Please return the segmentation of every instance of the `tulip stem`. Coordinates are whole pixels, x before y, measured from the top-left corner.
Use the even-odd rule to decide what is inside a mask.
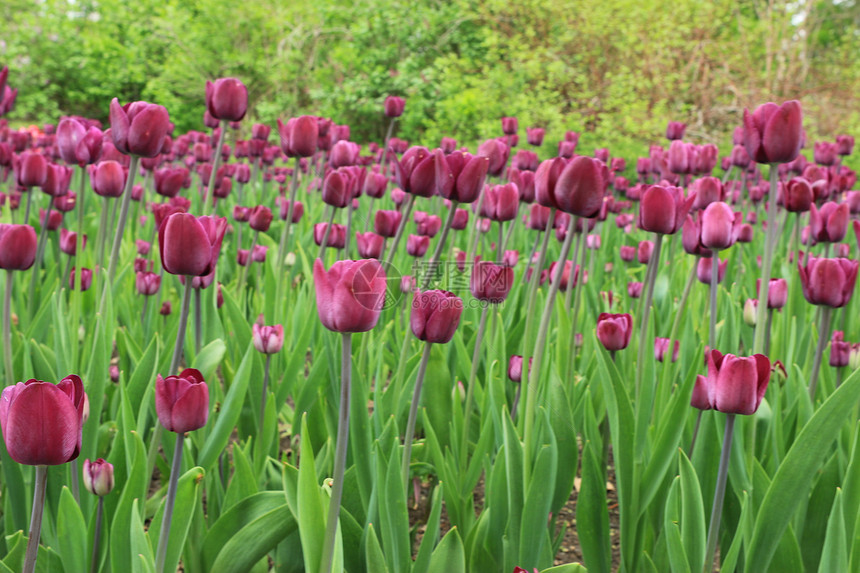
[[[103,200],[102,210],[100,216],[100,221],[97,233],[96,256],[96,292],[100,292],[99,289],[101,285],[101,278],[104,266],[104,251],[106,239],[106,230],[108,226],[110,207],[110,198],[105,196]]]
[[[573,294],[573,284],[580,244],[584,242],[582,233],[577,233],[574,239],[570,258],[571,268],[565,291],[564,309],[569,312],[572,308]],[[563,263],[566,267],[567,260]]]
[[[579,239],[579,271],[577,272],[576,252],[574,255],[568,288],[574,290],[573,299],[574,301],[570,319],[571,323],[570,340],[567,375],[572,378],[576,360],[576,329],[579,311],[581,303],[581,298],[585,276],[584,272],[585,264],[585,258],[587,247],[587,237],[584,230]]]
[[[194,291],[194,302],[195,310],[194,314],[195,332],[195,355],[200,353],[202,337],[202,317],[201,292],[202,288],[196,288]]]
[[[298,156],[294,161],[294,168],[291,180],[291,186],[289,204],[287,208],[287,212],[281,234],[276,265],[276,270],[277,284],[276,291],[277,295],[275,299],[276,305],[280,305],[283,299],[284,269],[284,264],[288,247],[289,233],[295,206],[300,169]],[[277,323],[276,314],[271,322]]]
[[[469,430],[471,415],[472,404],[474,400],[474,387],[477,382],[477,372],[480,365],[481,351],[481,345],[486,326],[490,303],[485,301],[482,311],[474,347],[471,367],[464,408],[463,432],[461,438],[461,448],[459,453],[460,469],[465,472],[467,457]]]
[[[669,351],[671,352],[673,348],[673,344],[676,339],[678,329],[685,310],[686,304],[693,285],[696,279],[697,270],[695,262],[692,267],[681,298],[679,302],[679,307],[672,324],[669,336]]]
[[[244,292],[244,286],[246,281],[248,269],[252,262],[254,248],[257,245],[259,232],[255,230],[252,241],[245,264],[240,271],[239,281],[237,287],[237,296],[241,299]],[[321,247],[321,252],[323,248]],[[322,256],[322,252],[320,257]]]
[[[35,472],[34,495],[29,534],[24,564],[22,569],[23,573],[34,573],[38,552],[45,498],[47,474],[47,466],[43,465],[36,465]]]
[[[166,558],[169,541],[169,537],[179,475],[181,471],[181,467],[184,441],[184,433],[180,432],[175,435],[177,436],[170,476],[165,506],[157,550],[156,563],[156,573],[165,573]]]
[[[99,569],[99,554],[101,533],[103,520],[104,504],[104,500],[103,496],[99,496],[97,511],[96,522],[94,533],[93,545],[91,562],[90,573],[98,573]]]
[[[525,488],[530,484],[533,442],[533,434],[535,411],[540,370],[547,339],[550,322],[553,314],[555,299],[557,295],[563,275],[565,262],[569,253],[578,217],[570,216],[566,235],[558,260],[558,264],[550,285],[537,336],[532,366],[528,367],[528,359],[524,356],[524,368],[528,373],[527,379],[528,383],[523,440],[524,448],[523,467]],[[550,233],[552,217],[549,218],[547,232],[547,237]],[[533,280],[538,278],[533,273]]]
[[[521,383],[517,384],[517,388],[514,399],[512,404],[511,413],[511,419],[515,422],[518,407],[521,395],[522,385]]]
[[[719,280],[719,259],[717,251],[713,251],[711,262],[712,267],[710,285],[710,305],[709,328],[709,345],[711,349],[715,349],[717,344],[716,335],[717,301],[717,287]]]
[[[814,403],[819,373],[823,355],[823,352],[829,338],[830,319],[832,314],[832,309],[827,306],[820,306],[821,321],[811,374],[810,379],[809,390],[810,400]]]
[[[319,250],[318,259],[324,260],[325,251],[328,243],[328,239],[330,235],[334,220],[337,210],[335,207],[331,207],[331,214],[328,221],[324,234],[321,241]]]
[[[715,492],[709,527],[704,573],[709,573],[713,570],[713,566],[718,539],[719,529],[724,498],[734,428],[735,414],[726,414],[726,423]]]
[[[468,237],[466,261],[470,263],[473,259],[480,234],[479,226],[480,228],[481,210],[485,198],[485,194],[482,190],[478,199],[478,202],[474,212],[475,217]]]
[[[384,269],[388,272],[396,252],[398,246],[412,211],[414,203],[415,195],[409,194],[406,200],[406,207],[404,211],[393,242],[390,247],[388,255],[385,260]]]
[[[7,385],[16,385],[13,367],[13,358],[11,338],[11,300],[13,285],[13,271],[10,269],[6,269],[6,282],[4,296],[3,327],[3,343],[4,363]]]
[[[347,221],[345,233],[344,255],[344,259],[350,259],[350,248],[352,227],[353,211],[353,202],[350,198],[347,208]]]
[[[529,282],[528,299],[526,311],[526,324],[524,333],[522,350],[523,364],[528,364],[531,357],[530,349],[530,343],[532,339],[531,332],[533,310],[535,305],[537,292],[544,263],[550,235],[554,224],[555,212],[551,211],[546,224],[546,229],[543,233],[543,239],[537,262],[533,268],[531,278]],[[530,402],[535,399],[535,395],[530,392],[531,385],[528,385],[523,406],[526,412],[530,407]],[[528,270],[534,255],[532,254],[528,259],[524,276],[528,275]],[[541,231],[536,239],[534,253],[541,238]],[[528,384],[529,378],[527,373],[522,379]]]
[[[261,433],[263,430],[267,397],[268,387],[270,376],[270,370],[271,354],[267,354],[264,369],[264,376],[262,393],[260,415],[260,421],[258,429]]]
[[[36,285],[39,280],[41,265],[44,256],[45,246],[47,239],[47,233],[50,216],[53,205],[53,201],[49,201],[47,210],[45,214],[44,220],[41,224],[35,261],[32,267],[31,281],[30,281],[28,301],[28,315],[32,321],[35,310],[35,293]]]
[[[507,233],[505,235],[501,252],[504,253],[510,240],[514,230],[518,226],[516,225],[519,215],[520,209],[522,204],[518,200],[517,206],[517,210],[514,218],[509,226]]]
[[[418,410],[421,394],[422,387],[431,352],[432,344],[430,341],[426,341],[423,351],[415,385],[412,402],[410,408],[406,431],[404,438],[404,449],[402,461],[402,473],[407,489],[409,482],[409,469],[411,458],[411,453]]]
[[[504,250],[504,237],[503,222],[499,220],[498,225],[497,253],[497,258],[498,264],[502,264],[503,260]],[[513,224],[510,226],[513,227]]]
[[[753,353],[761,353],[764,348],[764,337],[766,325],[765,314],[767,308],[768,294],[773,260],[772,253],[776,246],[778,223],[776,202],[778,181],[778,164],[770,164],[770,184],[768,196],[768,221],[763,258],[761,285],[756,316],[756,323],[753,349]]]
[[[81,275],[76,274],[73,286],[72,325],[73,338],[75,342],[73,348],[73,371],[78,372],[82,370],[80,367],[80,352],[77,351],[78,347],[78,340],[77,333],[81,308],[81,299],[83,291]],[[86,169],[82,167],[79,169],[80,175],[79,189],[76,197],[77,221],[76,255],[79,256],[78,260],[83,261],[82,255],[84,248],[84,204],[86,177]]]
[[[128,213],[132,190],[139,161],[139,157],[135,155],[131,155],[130,165],[123,196],[121,209],[114,237],[108,271],[108,285],[112,285],[115,276],[118,257]],[[102,304],[103,306],[106,297],[102,297]],[[105,288],[110,288],[110,286],[106,286]]]
[[[436,267],[444,249],[445,243],[453,222],[459,202],[455,200],[452,202],[450,210],[440,237],[433,254],[428,264],[427,272],[420,290],[426,290],[432,279],[436,274]]]
[[[351,333],[344,332],[342,336],[342,353],[341,388],[337,436],[330,502],[323,547],[323,557],[321,561],[320,573],[330,573],[332,569],[343,487],[349,432],[350,397],[351,383]]]
[[[765,337],[764,355],[768,357],[769,353],[771,340],[771,330],[773,318],[773,309],[768,309],[767,320],[767,327]]]
[[[29,224],[31,208],[32,200],[34,192],[32,188],[28,188],[27,191],[27,199],[26,206],[25,215],[23,223],[25,224]]]
[[[693,433],[690,445],[688,452],[688,458],[692,458],[700,426],[703,413],[703,410],[698,410],[696,421],[694,426]]]
[[[187,321],[189,313],[193,276],[185,276],[185,289],[182,302],[179,319],[179,327],[177,333],[177,337],[168,373],[168,375],[174,375],[177,371],[180,364],[183,353],[183,349],[186,332]],[[159,445],[163,434],[164,427],[158,421],[155,425],[147,457],[147,475],[151,476],[154,467]]]
[[[663,238],[663,234],[655,234],[655,242],[646,273],[645,296],[641,312],[639,344],[635,378],[635,390],[638,404],[638,398],[640,394],[646,352],[649,345],[646,342],[648,327],[648,323],[653,297],[654,285],[658,269]],[[653,350],[653,342],[651,347]]]
[[[218,177],[218,172],[221,162],[221,150],[223,146],[228,121],[222,119],[219,126],[220,128],[216,149],[214,151],[214,160],[206,194],[203,201],[203,216],[209,215],[210,211],[210,203],[213,203],[215,183]]]

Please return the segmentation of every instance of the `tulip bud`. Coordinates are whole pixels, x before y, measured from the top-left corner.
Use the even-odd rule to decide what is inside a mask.
[[[744,322],[747,326],[756,327],[756,311],[758,303],[757,299],[747,299],[744,305],[743,312],[743,318]]]
[[[27,270],[34,264],[37,247],[37,238],[34,230],[30,225],[8,224],[0,224],[0,268],[8,270]]]
[[[81,448],[83,418],[86,396],[81,379],[76,375],[70,375],[56,384],[33,379],[4,388],[0,397],[0,430],[10,457],[18,463],[28,465],[61,465],[77,458]]]
[[[135,282],[138,293],[147,296],[151,296],[157,293],[160,287],[161,280],[161,276],[155,273],[143,271],[144,272],[137,272]]]
[[[636,299],[640,298],[643,286],[642,282],[633,281],[628,283],[628,295],[632,298],[636,298]]]
[[[624,349],[628,346],[632,330],[632,318],[630,314],[617,314],[601,313],[598,318],[597,323],[597,336],[602,345],[608,350],[613,352]]]
[[[249,215],[249,225],[253,230],[264,233],[268,230],[273,218],[273,215],[270,209],[266,206],[258,205],[252,209]]]
[[[71,232],[64,228],[60,230],[60,234],[59,245],[62,252],[70,256],[73,256],[77,254],[77,239],[78,235],[74,232]],[[81,249],[85,248],[86,244],[86,235],[84,235],[81,244]]]
[[[95,495],[100,496],[104,496],[110,493],[114,487],[114,466],[100,458],[93,462],[88,459],[85,460],[83,466],[83,483],[86,490]]]
[[[246,114],[248,103],[248,91],[245,85],[239,80],[235,78],[222,78],[213,82],[206,81],[206,100],[207,110],[212,117],[219,120],[240,121]]]
[[[666,133],[666,138],[670,140],[679,140],[683,139],[686,128],[686,123],[673,121],[669,121],[667,126]]]
[[[637,258],[637,253],[638,249],[632,246],[622,245],[620,248],[620,257],[623,261],[627,262],[631,262]],[[650,253],[647,257],[650,258]]]
[[[129,155],[137,155],[143,157],[154,157],[160,153],[163,147],[164,141],[170,128],[170,122],[167,110],[162,106],[142,101],[133,102],[121,107],[116,97],[110,103],[110,113],[111,133],[114,145],[120,152]]]
[[[432,290],[428,291],[415,291],[413,299],[410,323],[413,334],[420,340],[435,343],[446,343],[451,340],[459,324],[463,308],[463,301],[451,292],[439,290]]]
[[[488,261],[479,261],[473,266],[470,282],[470,289],[474,298],[495,304],[499,304],[507,298],[513,283],[514,276],[513,269],[496,265]]]
[[[832,367],[843,367],[849,365],[851,345],[850,343],[844,341],[844,333],[841,331],[835,331],[832,333],[831,342],[829,364]]]
[[[172,312],[172,305],[170,301],[164,301],[159,311],[162,316],[169,316]]]
[[[399,227],[403,215],[399,211],[385,210],[378,210],[375,215],[374,220],[374,227],[377,233],[383,237],[390,238],[395,236]]]
[[[405,108],[405,101],[403,98],[395,96],[389,96],[385,98],[384,107],[384,112],[387,117],[392,118],[400,117],[403,113]]]
[[[806,266],[798,265],[803,293],[808,302],[818,305],[823,305],[838,308],[846,305],[852,296],[860,263],[856,261],[841,258],[829,259],[811,257]]]
[[[428,249],[429,245],[430,237],[410,234],[407,239],[407,252],[410,256],[417,257],[423,257]]]
[[[802,142],[802,112],[800,102],[793,100],[779,105],[769,102],[759,107],[752,113],[744,109],[743,142],[751,158],[758,163],[786,163],[792,161],[798,156]]]
[[[460,209],[458,208],[455,213],[451,226],[452,229],[457,230],[464,230],[468,224],[469,216],[469,212],[465,209]]]
[[[637,260],[642,264],[648,264],[650,261],[653,253],[654,245],[652,241],[645,240],[640,242],[637,249]]]
[[[659,362],[663,362],[669,349],[669,338],[657,337],[655,339],[655,359]],[[679,348],[679,341],[675,339],[670,359],[672,363],[676,362],[678,358]]]
[[[92,281],[92,269],[82,268],[80,278],[81,291],[85,291],[90,288]],[[69,289],[73,290],[76,280],[76,267],[72,267],[69,277]]]
[[[860,344],[855,343],[850,346],[849,352],[849,367],[853,370],[857,370],[860,366]]]
[[[90,181],[93,189],[95,193],[103,197],[120,197],[124,189],[126,181],[126,174],[121,164],[115,161],[108,160],[89,167]]]
[[[283,346],[284,340],[284,330],[282,325],[266,326],[255,323],[252,326],[252,340],[256,350],[264,354],[276,354],[280,352]]]
[[[716,251],[725,249],[731,246],[736,240],[739,222],[731,208],[725,203],[718,201],[707,206],[702,215],[702,227],[701,242],[704,247]]]
[[[717,350],[707,352],[708,375],[698,377],[691,402],[693,406],[702,409],[713,409],[726,413],[750,415],[757,411],[766,390],[771,375],[771,366],[768,358],[760,354],[749,357],[738,357],[730,354],[724,355]]]
[[[199,218],[187,213],[175,213],[164,219],[159,228],[159,249],[164,270],[172,274],[198,276],[208,275],[214,270],[227,226],[227,219],[220,217],[204,216]]]
[[[338,261],[326,272],[321,260],[317,259],[314,265],[314,278],[319,318],[327,329],[337,332],[364,332],[372,329],[377,324],[384,301],[386,286],[386,274],[378,261],[370,259],[355,261]]]
[[[208,388],[201,373],[195,369],[186,369],[179,374],[165,378],[157,374],[155,392],[156,410],[160,423],[169,431],[179,433],[189,432],[201,428],[206,425],[209,411],[209,395]]]
[[[695,198],[695,194],[692,194],[685,199],[682,190],[677,187],[665,187],[654,185],[648,187],[642,195],[639,214],[639,227],[646,231],[662,234],[673,234],[681,229]]]
[[[700,282],[707,285],[711,285],[712,269],[712,260],[708,258],[700,258],[697,263],[697,277]],[[721,283],[724,278],[727,266],[728,266],[728,259],[718,263],[718,275],[717,284]]]

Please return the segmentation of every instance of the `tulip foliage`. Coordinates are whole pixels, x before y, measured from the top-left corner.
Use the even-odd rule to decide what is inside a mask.
[[[207,130],[179,133],[158,103],[106,101],[111,126],[71,116],[35,135],[0,126],[0,265],[4,279],[0,476],[0,571],[264,571],[359,572],[576,571],[850,571],[860,569],[860,428],[857,423],[860,388],[860,325],[855,322],[860,207],[848,136],[804,150],[800,102],[769,104],[738,117],[736,141],[719,149],[687,142],[685,124],[673,121],[641,158],[614,156],[612,148],[583,149],[578,136],[502,118],[493,137],[467,150],[448,137],[435,148],[412,146],[396,134],[410,101],[398,93],[378,103],[383,142],[352,142],[349,126],[310,114],[254,126],[248,91],[237,78],[220,78],[201,86],[199,109]]]

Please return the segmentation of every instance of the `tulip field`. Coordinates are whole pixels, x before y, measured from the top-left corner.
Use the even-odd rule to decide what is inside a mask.
[[[379,102],[380,141],[356,141],[337,117],[283,116],[273,125],[249,122],[248,90],[240,78],[224,77],[200,85],[201,130],[179,132],[163,104],[117,98],[103,102],[107,122],[70,115],[38,128],[0,120],[0,253],[4,382],[0,396],[0,572],[168,572],[453,573],[748,572],[860,572],[860,331],[855,290],[860,254],[860,202],[850,134],[807,142],[801,101],[767,102],[737,115],[733,141],[723,146],[690,143],[684,123],[673,121],[635,156],[616,156],[611,148],[585,149],[578,132],[555,133],[502,116],[495,134],[470,148],[447,136],[429,147],[396,137],[409,98],[392,95]],[[29,95],[16,89],[15,69],[0,71],[0,117]]]

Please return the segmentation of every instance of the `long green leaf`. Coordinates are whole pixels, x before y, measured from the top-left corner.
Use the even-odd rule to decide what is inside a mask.
[[[837,490],[827,527],[827,531],[821,557],[821,562],[819,568],[819,573],[825,573],[841,571],[848,571],[848,556],[844,516],[842,506],[842,489]]]
[[[171,522],[170,533],[164,571],[175,571],[179,562],[182,551],[185,545],[192,519],[199,502],[199,484],[203,480],[205,473],[201,467],[194,467],[178,478],[174,510]],[[160,532],[163,525],[163,515],[164,505],[162,505],[150,524],[150,530]]]
[[[60,498],[60,502],[57,520],[58,548],[67,571],[87,571],[87,529],[85,520],[77,503],[67,487],[63,487]]]
[[[860,375],[856,370],[819,408],[800,433],[774,477],[758,513],[745,570],[750,571],[765,571],[798,504],[808,495],[808,490],[818,468],[836,437],[841,426],[845,423],[860,397]]]
[[[457,527],[453,527],[445,536],[439,544],[431,557],[429,568],[430,572],[459,573],[465,573],[465,555],[463,545],[458,532]]]

